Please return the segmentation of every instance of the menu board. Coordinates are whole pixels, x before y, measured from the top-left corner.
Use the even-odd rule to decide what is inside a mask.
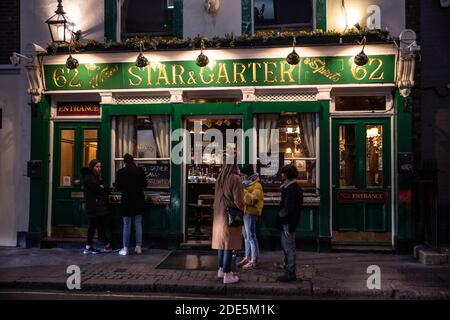
[[[147,179],[147,188],[162,187],[170,187],[170,163],[162,164],[150,164],[146,163],[144,164],[139,164],[139,166],[143,168]]]
[[[267,175],[262,175],[263,171],[260,169],[272,167],[273,165],[277,166],[277,163],[269,163],[268,165],[264,165],[258,162],[258,171],[260,174],[260,181],[263,187],[268,188],[279,188],[280,186],[283,182],[281,175],[281,170],[284,164],[284,153],[279,153],[278,165],[278,169],[276,173],[275,174]]]

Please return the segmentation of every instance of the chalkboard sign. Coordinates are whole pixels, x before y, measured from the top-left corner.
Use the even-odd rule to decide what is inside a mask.
[[[139,164],[139,166],[143,168],[147,178],[147,187],[151,188],[154,187],[170,187],[170,163],[164,164],[145,164]]]
[[[275,164],[265,165],[261,164],[258,160],[258,171],[260,174],[260,181],[263,187],[268,188],[279,188],[280,186],[283,182],[281,175],[281,170],[284,164],[284,153],[279,153],[278,171],[274,174],[268,175],[262,175],[263,171],[260,169],[272,167],[273,169],[272,165],[276,165],[276,162]]]

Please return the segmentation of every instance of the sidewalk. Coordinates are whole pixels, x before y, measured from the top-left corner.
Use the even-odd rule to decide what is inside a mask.
[[[216,271],[180,270],[156,269],[157,265],[169,254],[169,250],[147,249],[141,256],[133,255],[123,257],[115,253],[84,256],[79,249],[32,249],[0,248],[0,288],[45,289],[67,290],[66,283],[67,277],[66,270],[69,265],[78,265],[81,269],[81,290],[101,292],[105,291],[120,292],[170,292],[182,294],[198,294],[210,296],[242,297],[285,298],[353,298],[380,299],[450,299],[450,266],[428,266],[420,264],[411,256],[388,254],[297,252],[297,276],[303,280],[285,284],[277,283],[274,279],[282,273],[273,267],[273,263],[281,260],[281,251],[262,251],[258,269],[249,271],[239,271],[241,282],[233,285],[224,285],[216,277]],[[381,269],[381,290],[367,290],[367,267],[371,265],[378,265]]]

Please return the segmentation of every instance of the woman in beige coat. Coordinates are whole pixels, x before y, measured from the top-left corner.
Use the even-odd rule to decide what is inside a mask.
[[[223,166],[221,171],[217,179],[215,187],[214,209],[212,239],[212,248],[218,250],[218,260],[219,264],[218,277],[223,278],[224,284],[238,282],[239,278],[231,272],[232,254],[232,250],[242,250],[242,227],[228,227],[228,218],[226,210],[227,207],[235,207],[242,210],[244,209],[243,197],[244,193],[241,179],[238,174],[238,167],[234,164],[232,165],[228,164]]]

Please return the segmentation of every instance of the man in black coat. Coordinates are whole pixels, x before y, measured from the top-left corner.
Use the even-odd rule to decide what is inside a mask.
[[[284,263],[283,267],[286,272],[285,275],[278,277],[277,280],[281,282],[296,281],[296,256],[295,231],[299,223],[301,210],[303,203],[303,192],[296,180],[298,176],[298,171],[294,165],[290,164],[283,167],[281,171],[284,182],[281,186],[282,193],[279,213],[277,217],[277,225],[281,230],[281,243],[284,254]]]
[[[135,253],[141,254],[142,250],[142,215],[145,210],[145,200],[144,189],[147,185],[147,181],[145,173],[143,169],[135,164],[133,157],[129,154],[125,154],[124,159],[125,167],[117,171],[115,187],[122,193],[120,212],[123,217],[123,247],[118,254],[123,255],[128,255],[130,242],[131,225],[132,217],[135,217],[136,242]]]

